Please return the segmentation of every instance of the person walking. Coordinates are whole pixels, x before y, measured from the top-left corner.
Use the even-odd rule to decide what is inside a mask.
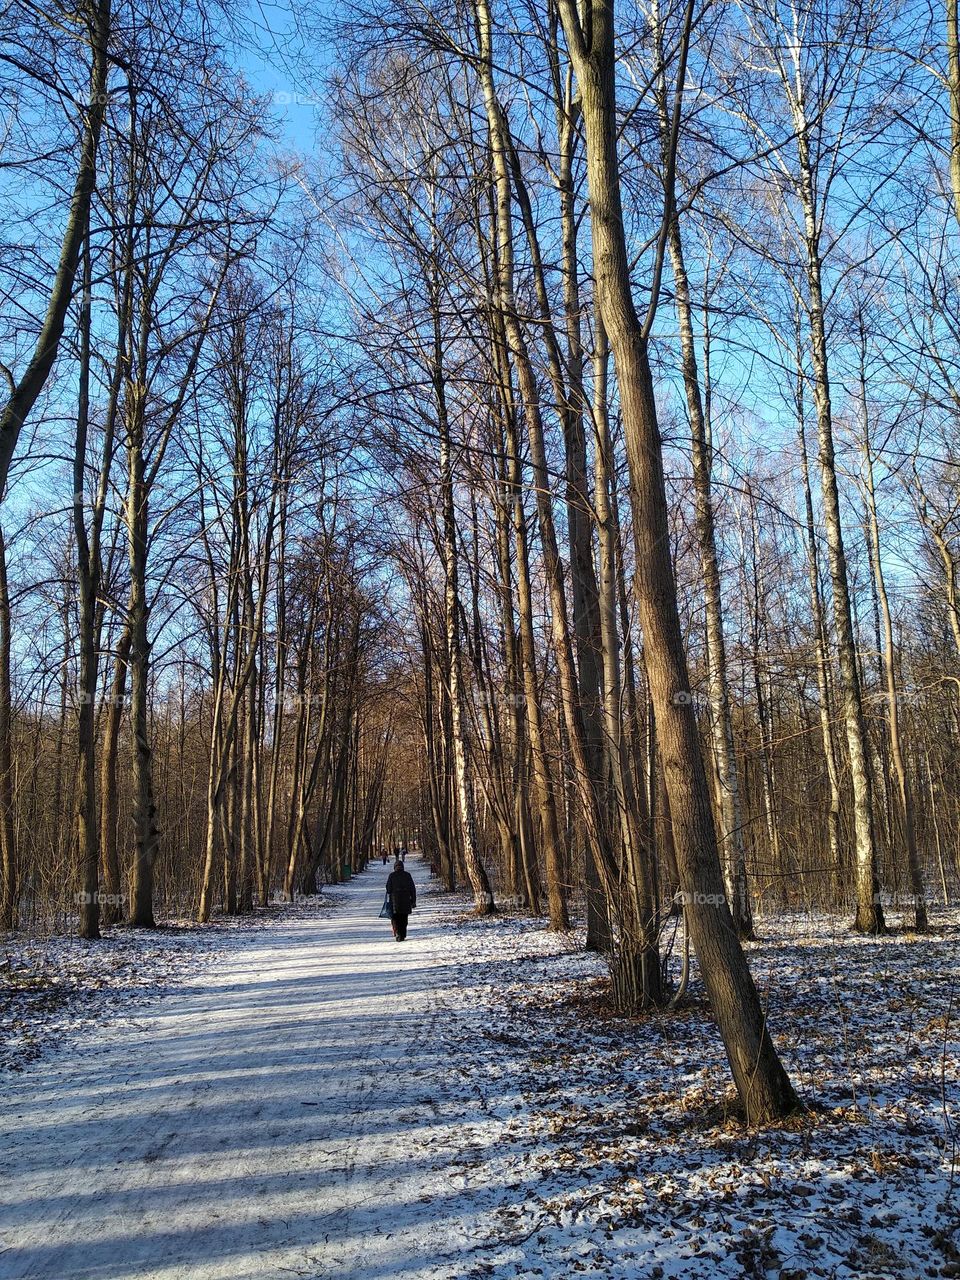
[[[409,915],[416,906],[416,888],[412,877],[404,867],[403,863],[398,857],[386,883],[386,892],[390,905],[390,917],[395,940],[402,941],[406,939]]]

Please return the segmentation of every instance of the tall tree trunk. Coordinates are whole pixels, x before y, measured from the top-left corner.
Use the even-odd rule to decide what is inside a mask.
[[[804,498],[804,512],[807,549],[807,568],[811,614],[814,638],[820,730],[829,794],[827,817],[829,862],[833,872],[835,884],[841,886],[844,872],[841,835],[841,796],[834,734],[826,626],[820,588],[820,573],[817,537],[807,454],[804,415],[803,376],[798,357],[798,373],[796,399],[798,422],[798,442]]]
[[[619,531],[613,512],[611,477],[614,469],[613,444],[609,424],[608,393],[609,350],[602,319],[596,318],[593,416],[595,433],[594,458],[594,500],[599,546],[599,597],[603,668],[604,739],[611,787],[611,800],[620,837],[623,872],[627,890],[619,914],[627,903],[634,917],[626,936],[620,939],[613,962],[613,977],[619,1006],[635,1007],[644,1003],[645,960],[633,947],[631,937],[642,939],[656,933],[657,898],[653,841],[648,812],[641,815],[642,794],[636,786],[636,775],[627,758],[627,740],[623,730],[623,686],[620,663],[619,612]]]
[[[146,575],[148,548],[148,489],[145,479],[143,441],[146,389],[141,382],[128,385],[127,421],[128,483],[126,514],[128,537],[130,578],[129,621],[130,633],[131,724],[133,733],[133,772],[135,849],[131,881],[130,924],[145,928],[154,928],[154,865],[159,846],[153,779],[153,757],[149,718],[150,668],[151,648],[148,627],[149,612],[146,590]]]
[[[514,796],[506,764],[501,716],[497,711],[498,693],[490,669],[489,647],[481,602],[481,521],[476,485],[470,485],[470,535],[467,561],[470,583],[470,610],[472,637],[470,648],[478,694],[479,737],[487,764],[478,774],[484,798],[496,824],[508,896],[515,902],[522,900],[519,835],[513,820]],[[516,705],[507,701],[504,718],[509,729],[516,721]]]
[[[777,876],[783,872],[775,774],[773,711],[769,665],[763,660],[770,647],[766,626],[767,615],[760,547],[758,505],[751,477],[745,482],[749,528],[749,548],[743,543],[742,558],[744,569],[744,594],[749,601],[752,681],[759,730],[764,818],[767,831],[767,857]]]
[[[570,762],[586,831],[611,893],[615,879],[605,808],[601,797],[579,697],[579,677],[576,670],[567,609],[563,566],[559,552],[537,381],[514,297],[514,265],[508,132],[494,84],[491,21],[487,0],[477,0],[476,8],[481,51],[480,74],[486,108],[495,196],[495,220],[498,269],[495,278],[495,301],[503,322],[511,362],[516,371],[530,451],[540,537],[551,607],[551,622],[564,724],[570,749]],[[645,940],[644,954],[649,956],[648,991],[653,1003],[659,1000],[658,983],[660,968],[654,940]]]
[[[928,923],[924,887],[916,836],[912,787],[901,737],[900,708],[895,663],[896,659],[893,624],[882,559],[874,475],[874,462],[870,437],[869,416],[866,398],[866,379],[861,367],[861,390],[863,421],[864,478],[866,489],[869,531],[872,548],[872,565],[883,629],[882,659],[887,705],[890,751],[897,788],[914,912],[915,929],[925,931]]]
[[[121,916],[120,904],[123,894],[118,847],[118,816],[119,800],[118,769],[120,734],[125,696],[128,661],[132,636],[129,621],[125,621],[117,647],[113,678],[110,689],[102,733],[100,768],[100,786],[99,839],[101,862],[101,877],[105,900],[102,904],[101,916],[105,924],[114,924]]]
[[[569,927],[567,900],[563,878],[560,826],[558,815],[555,783],[548,755],[537,673],[535,632],[533,622],[533,604],[526,520],[515,420],[510,410],[510,424],[507,429],[508,475],[513,513],[513,526],[516,554],[519,630],[518,661],[522,674],[533,777],[533,787],[541,828],[541,842],[545,859],[548,912],[551,928],[562,931]]]
[[[691,431],[695,524],[704,584],[707,658],[711,731],[719,797],[721,859],[732,913],[739,937],[749,939],[755,936],[747,879],[743,821],[738,769],[734,744],[723,621],[721,582],[716,542],[712,487],[712,448],[700,382],[693,328],[691,297],[683,254],[679,220],[675,210],[670,218],[669,245],[675,288],[675,299],[680,333],[682,368]],[[666,105],[662,105],[664,126]]]
[[[14,927],[16,919],[18,864],[13,787],[11,649],[11,609],[9,591],[6,546],[2,529],[0,529],[0,875],[0,929],[9,930]]]
[[[695,527],[704,585],[706,646],[712,748],[718,796],[721,860],[731,910],[740,938],[752,939],[755,935],[747,878],[742,807],[731,712],[723,619],[722,592],[716,537],[712,487],[713,457],[709,397],[703,394],[694,335],[693,312],[679,218],[674,208],[669,217],[668,244],[675,289],[675,302],[680,338],[681,366],[690,425]],[[660,73],[657,83],[657,99],[664,159],[668,161],[671,137],[662,26],[658,0],[654,0],[655,41]],[[709,319],[705,304],[704,323],[704,379],[709,380]]]
[[[620,190],[615,89],[614,10],[612,0],[587,0],[584,24],[573,0],[559,0],[563,23],[582,96],[598,310],[611,343],[619,386],[630,479],[636,553],[636,585],[647,672],[664,766],[681,884],[686,896],[690,932],[743,1106],[751,1122],[769,1122],[794,1110],[798,1101],[771,1040],[762,1006],[727,906],[709,792],[693,709],[688,698],[689,682],[673,572],[661,444],[648,351],[648,334],[634,307]],[[668,164],[666,213],[672,213],[672,179]],[[682,87],[685,71],[685,56],[677,76]]]
[[[496,367],[502,410],[506,457],[504,483],[511,514],[516,555],[518,634],[514,661],[521,674],[533,779],[533,790],[540,824],[541,844],[545,862],[548,911],[551,928],[562,931],[569,927],[568,911],[555,783],[547,749],[537,669],[527,515],[523,497],[523,479],[517,423],[517,406],[512,383],[503,315],[497,308],[491,315]],[[509,546],[500,553],[509,561]]]
[[[257,766],[257,746],[259,739],[257,719],[257,708],[259,696],[257,667],[254,663],[249,686],[246,692],[243,719],[243,730],[239,754],[240,784],[240,813],[238,885],[239,894],[238,909],[242,914],[252,911],[256,858],[255,834],[257,825],[256,800],[258,787]]]
[[[92,533],[88,536],[85,512],[85,486],[90,397],[91,323],[91,267],[89,247],[85,245],[83,252],[83,294],[80,311],[79,356],[80,367],[73,473],[73,522],[77,560],[79,653],[77,748],[78,752],[77,805],[75,828],[80,937],[91,940],[100,938],[99,853],[96,802],[95,718],[97,692],[96,611],[99,589],[100,560],[99,531],[102,509],[95,500]]]
[[[875,934],[883,931],[884,923],[880,901],[870,764],[844,545],[834,447],[830,380],[821,278],[820,236],[816,213],[812,168],[809,150],[809,132],[802,96],[796,104],[795,114],[807,256],[806,267],[814,401],[817,415],[821,484],[842,699],[854,802],[856,916],[852,926],[857,932]]]
[[[946,0],[946,35],[947,75],[950,115],[950,151],[949,174],[956,220],[960,225],[960,40],[958,36],[958,0]]]
[[[450,431],[442,369],[442,342],[440,333],[439,300],[435,298],[433,308],[434,330],[434,379],[439,435],[439,459],[442,517],[442,547],[444,570],[444,612],[447,644],[450,657],[449,686],[451,721],[451,741],[456,789],[460,815],[460,831],[466,873],[473,891],[476,911],[481,915],[491,914],[495,909],[493,896],[478,846],[473,785],[467,751],[459,612],[458,554],[454,502]]]
[[[496,178],[503,188],[507,182],[496,151],[502,146],[508,152],[512,181],[527,238],[547,360],[547,370],[557,405],[564,446],[569,567],[578,699],[581,711],[591,783],[598,796],[605,796],[607,785],[602,678],[603,661],[598,580],[593,556],[593,523],[589,490],[585,422],[584,360],[575,176],[579,108],[574,98],[572,70],[564,72],[560,57],[559,18],[553,6],[549,8],[546,38],[558,139],[558,160],[555,181],[559,201],[561,239],[560,268],[562,280],[565,352],[555,323],[533,206],[529,195],[524,169],[511,134],[506,110],[496,97],[489,34],[490,19],[486,0],[481,0],[479,29],[481,38],[482,75],[497,109],[488,115]],[[609,942],[609,915],[593,840],[587,839],[584,849],[588,949],[605,950]]]
[[[274,860],[274,847],[278,823],[278,808],[283,749],[285,741],[285,699],[287,659],[287,613],[286,568],[288,514],[291,488],[284,476],[278,504],[278,533],[277,544],[274,659],[272,734],[269,775],[262,845],[258,860],[259,870],[258,874],[260,905],[265,907],[269,901]]]
[[[519,493],[508,477],[508,465],[513,466],[515,455],[508,461],[505,449],[501,449],[498,460],[498,490],[496,504],[496,541],[501,603],[501,624],[504,654],[504,691],[507,702],[511,758],[510,765],[513,802],[514,845],[519,858],[516,878],[522,882],[527,905],[534,916],[540,913],[540,886],[527,793],[525,760],[529,744],[529,734],[527,708],[530,692],[520,671],[523,644],[518,640],[514,614],[513,580],[510,537],[511,519]],[[504,413],[512,412],[512,405],[505,405]]]

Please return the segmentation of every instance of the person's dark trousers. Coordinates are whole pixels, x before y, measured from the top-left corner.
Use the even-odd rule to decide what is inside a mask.
[[[402,941],[406,938],[409,914],[395,914],[391,917],[392,921],[394,933],[397,939]]]

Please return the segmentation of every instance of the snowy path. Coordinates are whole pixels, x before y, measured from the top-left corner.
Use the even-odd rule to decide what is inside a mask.
[[[378,865],[338,890],[335,910],[299,909],[230,930],[115,938],[92,953],[124,983],[139,953],[146,958],[138,985],[91,991],[86,1008],[106,1011],[102,1022],[67,1026],[61,1047],[33,1062],[4,1090],[0,1161],[0,1280],[280,1280],[293,1276],[326,1280],[569,1280],[766,1280],[826,1276],[839,1280],[926,1280],[960,1276],[960,1031],[954,1006],[960,985],[960,915],[943,913],[930,935],[851,940],[843,920],[787,919],[750,953],[791,1071],[815,1109],[801,1122],[750,1131],[727,1113],[731,1087],[723,1049],[700,992],[676,1015],[627,1020],[605,1013],[603,960],[530,918],[463,918],[464,901],[423,892],[428,877],[415,865],[422,905],[402,946],[377,917],[386,870]],[[137,1005],[137,988],[168,983],[174,950],[182,962],[168,994]]]
[[[132,1020],[113,1022],[30,1069],[4,1096],[5,1149],[0,1157],[0,1274],[5,1280],[151,1277],[157,1280],[303,1276],[348,1278],[461,1276],[460,1249],[483,1236],[478,1223],[461,1220],[455,1188],[464,1185],[452,1168],[462,1144],[462,1107],[444,1047],[432,1035],[443,987],[457,971],[444,961],[445,916],[454,909],[425,897],[405,944],[394,943],[386,921],[377,919],[386,869],[378,864],[336,891],[343,904],[333,913],[283,922],[245,935],[201,977]],[[421,886],[427,873],[416,863],[411,867]]]

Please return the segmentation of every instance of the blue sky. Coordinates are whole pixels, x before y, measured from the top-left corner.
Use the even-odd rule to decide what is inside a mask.
[[[255,90],[271,96],[273,117],[281,124],[286,147],[309,157],[315,149],[317,132],[315,101],[318,81],[324,76],[329,49],[325,36],[323,18],[329,7],[329,0],[323,0],[316,8],[317,20],[309,34],[309,55],[305,56],[306,41],[295,20],[294,5],[283,0],[249,0],[243,34],[248,46],[239,53],[238,62]]]

